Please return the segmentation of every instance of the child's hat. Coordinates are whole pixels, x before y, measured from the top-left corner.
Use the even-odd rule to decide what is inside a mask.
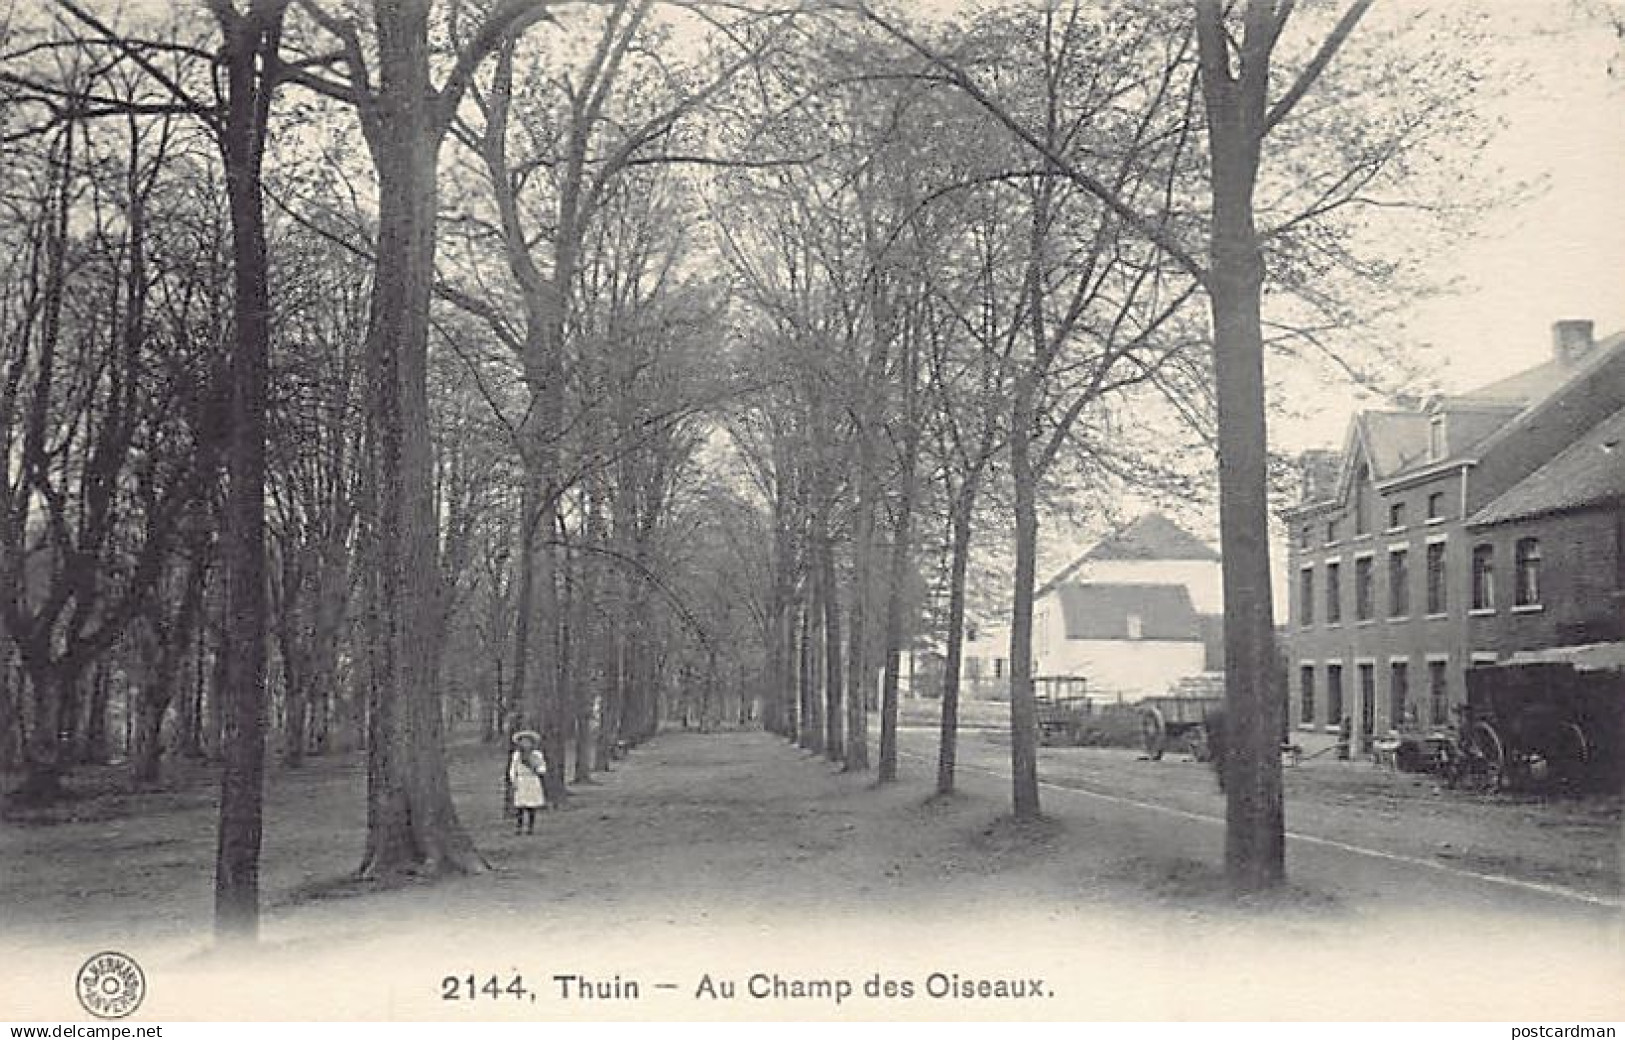
[[[511,738],[511,742],[516,744],[523,739],[529,739],[535,742],[540,742],[540,734],[533,730],[526,729],[515,732]]]

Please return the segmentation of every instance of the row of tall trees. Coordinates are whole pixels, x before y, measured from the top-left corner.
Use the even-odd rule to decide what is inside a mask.
[[[1128,487],[1189,488],[1188,437],[1213,453],[1224,562],[1229,878],[1243,892],[1279,884],[1284,871],[1278,742],[1282,724],[1269,578],[1270,496],[1280,490],[1267,436],[1266,353],[1397,375],[1373,331],[1383,314],[1432,287],[1416,264],[1484,195],[1459,191],[1450,153],[1474,143],[1480,75],[1456,48],[1475,26],[1450,22],[1456,42],[1439,48],[1440,11],[1411,22],[1370,20],[1363,0],[1327,11],[1262,0],[1234,5],[1051,4],[978,8],[935,22],[874,5],[845,5],[818,22],[815,56],[776,67],[750,138],[771,153],[813,153],[790,168],[743,172],[719,186],[719,217],[762,361],[784,379],[750,403],[733,428],[773,520],[772,571],[762,623],[769,661],[768,723],[857,770],[869,767],[867,704],[879,699],[881,780],[895,776],[896,667],[910,564],[930,557],[946,611],[938,620],[945,654],[938,788],[951,790],[969,551],[975,532],[1012,550],[1008,603],[1013,804],[1017,817],[1039,813],[1031,649],[1040,515],[1060,499],[1096,508]],[[1156,446],[1139,437],[1129,416],[1159,416]],[[935,535],[913,545],[921,513]]]
[[[1381,234],[1380,216],[1407,205],[1407,230],[1453,215],[1433,201],[1477,87],[1448,37],[1370,19],[1366,0],[1301,13],[1290,0],[1154,5],[1077,1],[907,13],[870,6],[514,0],[209,0],[205,22],[162,11],[102,11],[63,0],[0,25],[0,441],[7,463],[0,499],[0,752],[22,771],[16,802],[51,803],[75,762],[105,757],[111,720],[124,722],[136,782],[156,780],[168,747],[222,762],[216,908],[223,937],[254,934],[267,733],[290,768],[325,750],[365,747],[369,792],[364,874],[479,871],[484,864],[452,801],[444,751],[448,727],[466,722],[491,741],[524,724],[542,731],[555,797],[675,716],[692,725],[759,722],[848,768],[895,779],[902,652],[928,631],[945,647],[938,788],[952,790],[961,648],[971,599],[1003,601],[1010,624],[1013,809],[1039,813],[1030,640],[1041,516],[1058,508],[1101,510],[1129,486],[1185,489],[1216,466],[1225,563],[1228,698],[1239,733],[1228,753],[1232,879],[1249,890],[1281,878],[1281,824],[1267,549],[1266,351],[1330,351],[1412,272]],[[996,592],[972,583],[978,544],[1013,560]]]
[[[477,870],[483,865],[450,800],[443,751],[446,723],[472,714],[489,739],[525,724],[544,729],[559,795],[572,758],[577,780],[656,727],[668,675],[691,666],[669,646],[707,634],[663,571],[703,433],[699,417],[722,383],[705,345],[718,340],[725,298],[696,271],[683,224],[692,201],[675,164],[649,160],[669,143],[682,117],[741,63],[659,61],[650,4],[621,3],[529,39],[547,5],[379,4],[375,10],[255,2],[211,5],[214,25],[198,30],[162,11],[116,23],[70,2],[6,26],[5,120],[8,262],[5,283],[5,599],[7,734],[23,778],[12,805],[43,805],[61,797],[70,754],[112,716],[128,716],[135,781],[156,780],[166,745],[218,756],[223,764],[217,898],[222,935],[254,933],[266,727],[274,724],[284,762],[359,743],[368,749],[369,823],[362,872]],[[579,88],[570,45],[602,33],[602,43]],[[441,194],[442,166],[483,169]],[[604,130],[637,118],[643,128],[621,141]],[[452,243],[455,270],[436,269],[440,241]],[[358,130],[369,155],[344,147]]]

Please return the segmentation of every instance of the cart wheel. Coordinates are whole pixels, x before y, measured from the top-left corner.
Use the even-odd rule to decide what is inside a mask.
[[[1185,737],[1185,745],[1187,751],[1196,762],[1203,763],[1210,762],[1212,755],[1212,751],[1206,724],[1197,724],[1188,731]]]
[[[1593,745],[1580,723],[1570,721],[1559,725],[1555,733],[1550,764],[1562,781],[1572,784],[1580,784],[1586,780],[1593,755]]]
[[[1141,725],[1143,744],[1149,758],[1154,761],[1159,761],[1165,752],[1167,732],[1163,716],[1158,708],[1146,708],[1141,714]]]
[[[1509,763],[1504,742],[1490,723],[1481,721],[1475,724],[1471,732],[1471,744],[1477,760],[1474,764],[1480,789],[1488,791],[1500,791],[1507,786],[1509,778]]]

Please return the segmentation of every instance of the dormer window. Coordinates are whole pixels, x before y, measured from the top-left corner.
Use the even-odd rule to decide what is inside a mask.
[[[1369,480],[1370,472],[1368,467],[1362,463],[1357,470],[1354,477],[1355,529],[1356,535],[1364,535],[1369,533],[1371,528]]]
[[[1435,414],[1430,418],[1429,435],[1429,459],[1435,461],[1443,458],[1446,454],[1445,419],[1444,414]]]

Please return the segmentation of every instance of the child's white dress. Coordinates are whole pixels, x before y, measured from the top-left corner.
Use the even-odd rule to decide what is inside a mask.
[[[541,776],[545,769],[545,760],[539,751],[529,751],[531,760],[527,762],[525,758],[526,753],[516,749],[510,756],[508,776],[513,792],[513,804],[516,809],[545,807],[545,791]]]

